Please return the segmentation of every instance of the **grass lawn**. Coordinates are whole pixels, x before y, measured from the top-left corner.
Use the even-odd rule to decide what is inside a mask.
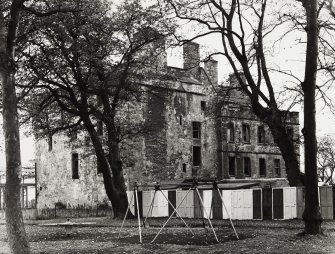
[[[65,219],[42,221],[31,221],[26,223],[26,229],[33,253],[178,253],[279,253],[335,253],[335,221],[327,221],[323,222],[324,236],[302,236],[303,224],[302,220],[280,221],[237,221],[233,222],[241,240],[237,240],[231,227],[229,221],[215,220],[213,222],[220,243],[216,242],[212,231],[208,226],[208,222],[203,228],[203,221],[198,219],[186,220],[191,225],[194,236],[190,232],[179,220],[173,219],[158,237],[154,244],[150,243],[159,230],[159,226],[163,224],[164,219],[155,219],[150,221],[150,228],[143,229],[143,244],[140,244],[136,219],[127,222],[119,240],[118,235],[121,221],[108,218],[83,218],[70,220],[76,222],[94,222],[95,224],[91,226],[75,227],[70,237],[66,236],[64,228],[55,226],[42,226],[47,223],[64,222]],[[0,225],[0,253],[9,253],[6,233],[6,227],[3,221]]]

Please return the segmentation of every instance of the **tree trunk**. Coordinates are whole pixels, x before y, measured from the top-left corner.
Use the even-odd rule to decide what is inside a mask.
[[[128,200],[126,191],[125,180],[124,181],[122,162],[120,158],[119,144],[117,132],[115,125],[112,125],[107,128],[108,130],[108,146],[109,150],[108,159],[112,169],[114,184],[117,190],[117,194],[116,192],[115,197],[114,203],[115,202],[117,208],[114,212],[115,217],[122,218],[127,210],[128,204]],[[131,213],[129,217],[132,217]]]
[[[10,248],[13,253],[30,253],[29,244],[27,240],[23,219],[20,200],[21,178],[21,168],[20,143],[16,93],[15,91],[14,63],[10,56],[13,56],[12,52],[6,52],[6,31],[2,12],[0,12],[0,81],[2,86],[3,104],[3,127],[5,139],[6,169],[5,205],[6,206],[5,210],[7,230],[7,234]]]
[[[123,218],[125,214],[128,207],[128,200],[125,187],[121,186],[125,186],[123,174],[116,174],[120,166],[116,163],[115,165],[110,164],[106,158],[104,150],[99,137],[91,121],[88,117],[82,117],[83,121],[92,141],[93,146],[96,154],[98,164],[103,175],[103,178],[105,190],[108,197],[111,202],[115,218]],[[132,217],[130,211],[128,217]],[[121,173],[122,171],[122,165],[121,167]]]
[[[316,123],[315,116],[316,111],[315,104],[315,94],[317,69],[318,47],[318,35],[319,31],[317,13],[318,7],[317,0],[306,0],[303,2],[306,10],[307,24],[307,44],[306,55],[305,78],[304,82],[302,86],[304,94],[304,126],[303,133],[305,140],[305,209],[303,214],[303,218],[305,223],[305,233],[310,234],[318,234],[322,233],[321,225],[322,221],[318,197],[317,157]]]

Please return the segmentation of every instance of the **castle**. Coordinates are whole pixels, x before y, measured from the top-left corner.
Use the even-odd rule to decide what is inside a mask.
[[[287,185],[284,161],[278,148],[274,143],[269,130],[253,113],[246,97],[236,86],[232,76],[228,86],[219,86],[218,81],[218,63],[214,60],[207,61],[200,67],[200,59],[199,44],[190,41],[183,46],[183,68],[167,66],[166,53],[160,57],[161,68],[173,78],[164,86],[143,85],[145,93],[145,99],[135,105],[129,104],[124,109],[127,116],[144,122],[151,127],[149,131],[123,141],[121,147],[124,175],[129,189],[135,181],[142,183],[180,180],[192,177],[224,179],[231,182],[264,182],[272,186]],[[95,157],[91,150],[89,137],[82,132],[75,140],[64,134],[54,135],[51,140],[41,139],[36,142],[36,170],[37,208],[52,207],[58,202],[68,205],[91,205],[108,200],[104,191],[102,175],[98,173]],[[294,137],[299,134],[299,113],[289,112],[287,119],[288,130]],[[216,103],[219,98],[220,106]],[[299,145],[296,152],[299,153]]]

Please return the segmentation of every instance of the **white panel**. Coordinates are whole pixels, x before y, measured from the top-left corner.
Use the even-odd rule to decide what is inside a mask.
[[[194,192],[192,191],[189,192],[187,196],[186,195],[188,191],[184,190],[177,190],[176,193],[176,206],[179,207],[177,210],[181,217],[192,218],[194,217]],[[185,195],[187,197],[184,199]],[[182,199],[184,201],[181,203]]]
[[[135,214],[135,204],[134,206],[135,198],[134,191],[127,191],[127,195],[130,208],[131,213],[134,214]]]
[[[242,191],[243,195],[243,218],[241,219],[253,219],[253,197],[253,193],[251,189],[247,189],[249,190],[244,190]]]
[[[211,208],[212,200],[212,190],[203,190],[203,201],[204,205],[203,216],[204,218],[208,218],[209,215],[212,220],[213,216],[213,212]],[[207,217],[206,215],[207,213]]]
[[[222,208],[223,219],[229,219],[229,217],[232,217],[232,191],[230,190],[222,190],[222,193],[221,193],[223,201]],[[227,211],[225,210],[227,209]],[[228,215],[227,213],[228,211]],[[226,206],[226,209],[225,208]]]
[[[154,203],[153,206],[152,217],[166,217],[169,215],[168,212],[168,200],[166,199],[168,196],[168,191],[166,190],[161,191],[157,191],[155,197]],[[153,198],[153,193],[152,196]],[[165,197],[163,196],[165,195]],[[163,194],[164,192],[164,195]]]
[[[148,214],[148,213],[153,196],[154,191],[142,191],[142,196],[143,212],[143,216],[146,217],[152,217],[151,213]]]
[[[284,213],[284,219],[290,219],[297,218],[297,197],[296,188],[294,187],[284,187],[283,189]]]

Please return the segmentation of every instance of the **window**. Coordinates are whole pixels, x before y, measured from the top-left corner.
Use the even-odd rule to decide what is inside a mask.
[[[234,134],[234,124],[232,123],[228,123],[227,130],[227,141],[230,142],[234,142],[235,139]]]
[[[193,138],[196,139],[200,139],[201,137],[201,123],[199,122],[192,122],[192,126]]]
[[[52,151],[53,147],[53,138],[51,134],[49,134],[48,137],[48,151]]]
[[[200,146],[193,146],[193,166],[201,166],[201,150]]]
[[[244,175],[247,176],[251,176],[251,167],[250,158],[248,157],[244,157],[243,161],[244,163]]]
[[[184,162],[182,165],[182,172],[185,173],[186,173],[186,164]]]
[[[258,143],[260,144],[264,144],[265,142],[265,131],[264,126],[258,126]]]
[[[204,111],[206,110],[206,101],[201,101],[201,110]]]
[[[182,125],[183,117],[182,115],[179,115],[179,124]]]
[[[229,156],[229,176],[235,176],[235,157],[231,156]]]
[[[250,128],[248,124],[243,124],[242,127],[243,141],[246,143],[250,143]]]
[[[287,127],[286,132],[290,140],[293,140],[294,135],[293,128],[291,127]]]
[[[79,179],[79,166],[78,153],[73,153],[72,156],[72,179]]]
[[[281,173],[280,166],[280,159],[274,159],[274,172],[276,177],[280,177]]]
[[[259,172],[260,176],[266,176],[266,160],[264,158],[260,158],[259,161]]]

